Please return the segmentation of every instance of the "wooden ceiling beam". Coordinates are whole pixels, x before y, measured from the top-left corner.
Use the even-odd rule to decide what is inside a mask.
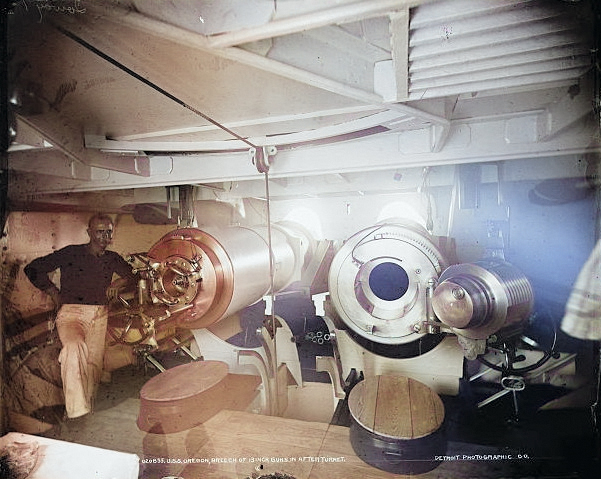
[[[281,36],[330,25],[348,23],[385,15],[393,11],[405,9],[411,6],[415,6],[430,0],[370,0],[356,2],[292,17],[279,19],[257,27],[248,28],[209,37],[209,46],[213,48],[225,48],[264,39]]]
[[[84,133],[76,126],[56,112],[49,111],[42,115],[37,115],[29,117],[19,116],[19,120],[36,131],[55,148],[71,159],[89,167],[96,167],[119,172],[142,176],[150,176],[150,160],[143,156],[123,156],[103,153],[102,151],[85,148],[84,141]],[[38,172],[45,173],[43,170]]]
[[[101,31],[90,31],[103,21],[140,31],[210,55],[254,68],[258,70],[336,94],[375,107],[382,107],[416,117],[428,122],[444,125],[448,125],[448,119],[419,110],[406,104],[385,102],[381,96],[373,92],[362,90],[286,64],[235,47],[225,48],[213,48],[207,37],[176,26],[170,25],[135,12],[113,8],[109,9],[90,5],[90,11],[96,20],[94,24],[87,26],[81,21],[64,16],[59,16],[53,19],[63,28],[83,37],[87,41],[102,48],[107,48],[107,53],[113,53],[117,56],[125,58],[122,52],[114,51],[117,47],[103,36]],[[133,49],[127,57],[133,70],[146,68],[146,75],[157,74],[151,68],[131,55]],[[396,0],[392,3],[399,5],[423,3],[431,0],[412,1],[404,0]],[[169,79],[170,88],[174,86],[174,79]],[[107,33],[116,31],[107,26]],[[306,28],[314,28],[314,25],[307,25]],[[391,0],[386,0],[387,4],[391,4]],[[182,96],[187,93],[182,91]]]
[[[547,141],[590,115],[593,109],[593,104],[591,100],[590,92],[594,91],[594,83],[591,73],[582,77],[578,85],[568,89],[567,93],[558,101],[548,106],[538,117],[538,131],[537,135],[539,141]],[[592,138],[590,143],[597,143],[599,142]]]
[[[286,122],[297,121],[306,119],[319,118],[348,115],[355,116],[359,114],[363,116],[378,113],[382,109],[377,107],[373,107],[369,105],[360,105],[346,108],[342,108],[329,110],[320,110],[312,112],[273,116],[264,118],[254,118],[246,120],[242,120],[226,123],[225,126],[231,129],[243,128],[248,126],[263,125]],[[156,131],[150,131],[142,133],[116,137],[114,136],[110,139],[118,141],[127,141],[166,137],[195,133],[214,131],[219,128],[211,124],[198,126],[178,128],[179,129]]]
[[[92,179],[91,167],[85,165],[80,162],[74,160],[60,151],[50,148],[43,150],[24,150],[11,152],[9,155],[9,168],[14,171],[19,171],[31,173],[43,174],[56,177],[87,181]]]
[[[257,146],[284,145],[288,146],[301,143],[320,140],[326,138],[334,139],[382,126],[390,122],[399,120],[400,114],[393,111],[383,111],[381,112],[334,125],[325,126],[316,130],[302,131],[265,137],[249,137],[248,140]],[[85,135],[85,147],[106,150],[163,152],[190,151],[196,152],[209,151],[222,151],[248,149],[247,145],[237,140],[200,141],[148,140],[117,140],[95,135]]]
[[[396,87],[396,102],[402,102],[408,100],[409,81],[409,10],[407,8],[389,15],[390,19],[390,37],[394,75]]]

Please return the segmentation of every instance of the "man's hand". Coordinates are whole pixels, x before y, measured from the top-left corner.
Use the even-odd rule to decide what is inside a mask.
[[[59,289],[55,286],[54,285],[43,291],[50,296],[53,302],[56,309],[60,308],[60,293]]]
[[[111,283],[107,289],[106,295],[109,301],[117,300],[121,291],[127,286],[128,282],[125,278],[119,278]]]

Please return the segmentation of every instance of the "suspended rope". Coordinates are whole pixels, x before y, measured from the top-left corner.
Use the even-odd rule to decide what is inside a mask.
[[[274,281],[275,272],[274,257],[272,245],[272,228],[270,202],[269,177],[268,169],[264,173],[266,205],[266,216],[269,258],[270,293],[271,311],[269,319],[269,329],[272,335],[273,341],[272,368],[276,394],[274,398],[277,409],[279,403],[277,391],[279,391],[278,382],[279,382],[278,373],[278,366],[277,343],[276,339],[277,325],[275,310],[275,279]]]

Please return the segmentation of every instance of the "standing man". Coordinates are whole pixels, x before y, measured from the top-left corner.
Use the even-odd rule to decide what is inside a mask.
[[[90,241],[86,244],[71,245],[34,260],[24,268],[24,272],[34,286],[51,296],[57,308],[56,325],[62,347],[59,357],[67,417],[73,418],[85,415],[92,411],[92,401],[102,373],[104,350],[108,316],[108,300],[116,297],[125,286],[133,285],[135,279],[129,264],[117,253],[106,249],[112,242],[114,225],[110,215],[98,214],[90,218],[87,231]],[[48,274],[60,269],[60,289],[50,281]],[[114,273],[121,278],[113,281]]]

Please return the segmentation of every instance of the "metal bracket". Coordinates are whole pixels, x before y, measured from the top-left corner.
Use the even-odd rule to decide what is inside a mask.
[[[249,151],[252,161],[255,166],[260,173],[267,173],[271,165],[272,161],[271,157],[275,156],[277,152],[277,148],[274,146],[262,146],[264,147],[251,148]]]
[[[506,376],[501,379],[501,383],[502,387],[506,390],[513,391],[520,391],[524,390],[526,386],[524,378],[519,376],[512,375],[510,376]]]

